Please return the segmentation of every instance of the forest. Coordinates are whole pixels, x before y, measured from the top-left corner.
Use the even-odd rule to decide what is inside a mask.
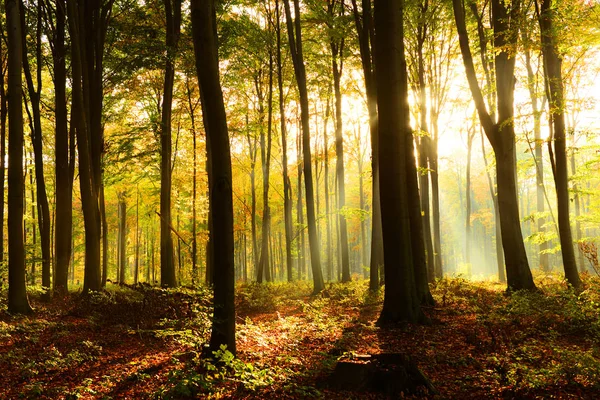
[[[0,325],[0,399],[370,398],[375,399],[600,398],[600,175],[600,2],[589,0],[4,0],[0,20]]]

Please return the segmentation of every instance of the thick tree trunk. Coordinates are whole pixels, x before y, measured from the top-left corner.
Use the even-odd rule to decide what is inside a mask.
[[[89,88],[84,93],[84,86],[89,86],[89,78],[84,48],[81,42],[84,21],[77,17],[80,15],[78,3],[74,0],[67,0],[67,7],[72,55],[72,118],[75,125],[79,158],[79,172],[80,188],[85,230],[85,264],[83,293],[101,290],[100,239],[100,214],[98,201],[99,197],[96,189],[92,157],[91,132],[88,123],[90,119],[87,111],[89,103],[84,95],[89,95]]]
[[[28,300],[26,288],[24,238],[23,240],[23,225],[24,207],[23,203],[24,189],[24,180],[22,168],[23,162],[23,142],[24,144],[21,85],[22,47],[21,24],[19,6],[17,0],[6,0],[5,5],[7,26],[8,60],[8,91],[9,107],[8,112],[9,122],[8,145],[8,163],[12,166],[8,171],[8,250],[9,254],[8,275],[8,312],[13,313],[29,314],[33,311]]]
[[[296,80],[300,97],[302,136],[303,164],[306,198],[306,203],[308,231],[311,259],[311,265],[313,277],[313,291],[315,294],[321,292],[324,288],[324,284],[321,267],[320,256],[320,245],[318,241],[314,204],[314,199],[311,158],[310,135],[309,110],[307,86],[304,62],[302,51],[302,44],[300,22],[300,17],[299,0],[294,0],[295,20],[293,25],[290,7],[289,0],[284,0],[289,42],[293,61]]]
[[[377,84],[379,119],[379,145],[380,179],[383,184],[380,188],[384,248],[385,288],[383,308],[379,319],[380,323],[403,321],[416,322],[423,317],[416,286],[411,229],[411,208],[409,175],[410,165],[409,154],[412,150],[412,136],[409,129],[409,116],[407,112],[407,104],[406,67],[403,40],[403,1],[383,0],[376,0],[374,12],[375,18],[375,58],[377,67],[375,76]],[[420,213],[416,219],[421,220]]]
[[[214,221],[219,221],[212,226],[213,255],[219,266],[214,272],[214,310],[210,346],[211,351],[217,351],[224,344],[231,353],[236,354],[235,333],[235,309],[233,215],[231,156],[224,102],[220,83],[216,32],[216,20],[214,2],[210,0],[191,0],[192,33],[194,44],[196,67],[203,106],[204,124],[212,156],[211,165],[211,177],[208,182],[213,186],[210,199]]]

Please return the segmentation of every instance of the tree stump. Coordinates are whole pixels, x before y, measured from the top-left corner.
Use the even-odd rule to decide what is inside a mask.
[[[391,396],[396,396],[402,393],[408,394],[426,391],[430,394],[439,394],[431,382],[419,369],[416,363],[407,355],[396,353],[384,353],[380,354],[352,356],[352,359],[339,361],[336,366],[333,373],[329,379],[329,386],[338,390],[382,392]]]

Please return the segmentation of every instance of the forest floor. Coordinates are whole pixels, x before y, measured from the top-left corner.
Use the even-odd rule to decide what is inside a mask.
[[[141,286],[134,289],[109,285],[107,291],[84,297],[74,293],[45,304],[36,293],[30,296],[37,312],[31,317],[9,316],[4,302],[0,314],[0,399],[110,399],[263,398],[280,399],[311,398],[342,399],[387,398],[390,394],[346,391],[333,388],[328,379],[338,361],[353,359],[358,355],[388,352],[409,354],[438,391],[435,395],[424,390],[394,396],[410,398],[469,399],[504,398],[600,398],[600,279],[586,278],[586,290],[577,296],[555,277],[537,279],[540,292],[506,295],[502,285],[487,283],[471,283],[463,279],[446,279],[438,282],[432,290],[437,306],[425,309],[431,324],[378,327],[376,321],[382,305],[382,295],[368,295],[366,281],[331,285],[319,296],[311,296],[309,283],[244,285],[237,288],[237,359],[225,350],[215,355],[219,362],[209,361],[201,356],[210,331],[210,293],[205,289],[166,290]]]

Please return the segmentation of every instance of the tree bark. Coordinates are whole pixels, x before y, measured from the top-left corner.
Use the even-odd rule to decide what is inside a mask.
[[[384,251],[385,287],[383,308],[378,323],[403,321],[416,322],[422,319],[423,315],[416,289],[410,214],[412,210],[409,189],[409,173],[410,165],[409,154],[412,150],[412,138],[409,127],[409,116],[407,110],[406,62],[404,53],[403,10],[404,1],[376,0],[374,9],[375,23],[375,39],[374,44],[376,66],[377,100],[379,115],[379,144],[380,180],[385,184],[380,187]]]
[[[24,180],[22,168],[23,162],[23,146],[24,142],[21,86],[22,48],[21,23],[19,6],[17,0],[5,0],[5,6],[7,26],[8,80],[8,99],[9,103],[8,114],[9,121],[8,144],[8,162],[12,167],[8,169],[8,250],[9,254],[8,273],[8,312],[13,313],[28,314],[33,311],[28,300],[26,288],[25,265],[25,256],[23,232],[23,225],[24,207],[23,202],[24,190]]]
[[[300,99],[302,131],[303,164],[306,198],[307,219],[312,271],[313,275],[313,293],[320,293],[324,288],[324,284],[321,267],[320,256],[320,245],[318,241],[314,205],[314,194],[313,190],[311,156],[310,137],[309,112],[308,95],[306,83],[306,76],[302,48],[302,41],[301,36],[299,0],[294,0],[295,20],[293,25],[291,14],[289,0],[284,0],[289,42]]]
[[[122,192],[118,194],[118,214],[119,218],[118,241],[118,264],[119,278],[118,280],[120,284],[124,284],[126,279],[127,255],[126,257],[127,225],[127,216],[126,193]]]
[[[212,185],[210,201],[214,220],[219,222],[212,225],[213,254],[219,268],[214,270],[214,310],[210,343],[210,349],[214,351],[219,350],[221,345],[225,345],[229,351],[235,355],[236,351],[235,336],[235,311],[233,215],[231,156],[226,116],[219,76],[216,21],[214,2],[210,0],[191,0],[191,8],[192,30],[196,67],[203,106],[204,124],[212,156],[211,167],[212,176],[208,183]]]
[[[573,244],[569,212],[569,198],[567,152],[567,144],[564,109],[564,95],[562,75],[562,62],[558,52],[554,23],[555,11],[552,5],[552,0],[542,0],[539,18],[543,59],[548,97],[550,121],[553,129],[554,155],[554,174],[557,200],[559,235],[565,276],[569,284],[577,290],[582,289],[582,283],[578,273]]]
[[[515,26],[520,15],[520,1],[513,1],[509,10],[502,0],[492,0],[492,22],[495,35],[495,77],[498,108],[498,122],[494,121],[487,109],[483,95],[478,82],[471,52],[466,28],[464,8],[460,0],[453,0],[454,15],[459,35],[459,42],[468,82],[482,126],[492,146],[496,159],[497,182],[501,232],[506,263],[508,290],[535,289],[526,254],[520,223],[516,182],[516,162],[514,120],[514,79],[515,57],[512,49],[516,44]]]
[[[167,54],[165,64],[165,68],[163,98],[161,110],[161,127],[160,131],[161,153],[161,189],[160,193],[161,249],[161,286],[168,287],[176,287],[177,283],[174,259],[174,246],[171,232],[172,220],[171,216],[172,162],[171,124],[175,69],[175,60],[178,49],[181,21],[181,0],[164,0],[166,23],[166,43]]]
[[[269,76],[267,100],[268,115],[266,144],[265,142],[264,131],[261,126],[261,154],[263,178],[263,214],[261,252],[258,269],[258,283],[262,282],[263,272],[268,282],[273,280],[270,268],[270,260],[273,256],[269,249],[271,221],[269,202],[269,185],[272,139],[272,120],[273,108],[272,104],[273,92],[273,60],[272,49],[269,47]]]
[[[369,286],[371,291],[377,291],[384,280],[380,280],[379,273],[383,266],[384,257],[383,252],[383,242],[381,222],[380,193],[379,163],[378,146],[379,141],[378,134],[377,91],[374,75],[374,63],[372,59],[371,43],[374,36],[374,30],[371,9],[371,0],[362,0],[362,20],[358,10],[356,0],[352,0],[355,23],[358,32],[359,46],[366,90],[371,142],[372,188],[372,223],[371,236],[370,281]]]
[[[279,0],[276,0],[275,4],[276,8],[276,30],[277,50],[276,57],[278,84],[279,102],[280,124],[282,147],[282,174],[284,193],[284,222],[285,236],[287,279],[289,283],[293,280],[292,233],[292,196],[291,183],[288,171],[287,146],[287,136],[285,106],[283,87],[283,69],[281,53],[281,33]]]

